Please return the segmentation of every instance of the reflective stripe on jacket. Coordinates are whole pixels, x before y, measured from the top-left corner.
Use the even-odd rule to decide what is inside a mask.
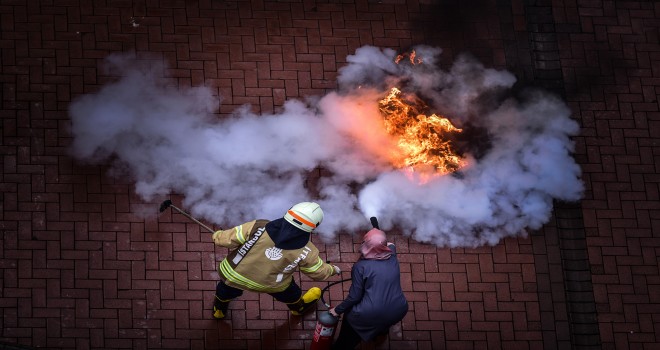
[[[242,224],[231,229],[218,231],[213,234],[214,243],[220,246],[227,247],[230,251],[226,258],[219,264],[218,271],[228,285],[245,290],[270,293],[279,292],[287,288],[291,281],[292,275],[297,268],[314,280],[319,281],[326,280],[334,274],[334,268],[319,257],[319,251],[311,241],[300,249],[284,250],[276,247],[265,228],[268,220],[256,220]]]

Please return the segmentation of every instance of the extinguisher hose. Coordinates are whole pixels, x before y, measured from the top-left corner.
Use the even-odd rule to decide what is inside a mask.
[[[331,287],[337,284],[342,283],[349,281],[351,281],[351,278],[347,278],[341,280],[330,283],[325,287],[322,289],[321,296],[321,300],[324,305],[329,308],[330,308],[331,305],[325,301],[324,295],[327,290]]]

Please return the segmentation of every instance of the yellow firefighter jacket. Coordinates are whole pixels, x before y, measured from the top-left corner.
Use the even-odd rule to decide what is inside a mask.
[[[276,247],[265,228],[269,220],[254,220],[227,230],[216,231],[213,235],[214,244],[231,249],[226,258],[219,264],[218,271],[228,285],[239,289],[270,293],[279,292],[287,288],[291,282],[293,272],[299,267],[301,271],[316,281],[326,280],[334,274],[334,268],[319,257],[319,251],[311,241],[300,249],[284,250]]]

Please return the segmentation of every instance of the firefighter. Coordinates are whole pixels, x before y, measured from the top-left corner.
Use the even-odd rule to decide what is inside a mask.
[[[319,256],[319,251],[310,240],[311,234],[323,221],[323,211],[316,202],[302,202],[291,207],[283,217],[272,221],[264,220],[254,220],[227,230],[216,231],[212,237],[216,245],[229,248],[230,252],[219,265],[218,271],[222,279],[217,285],[213,310],[213,318],[222,319],[226,316],[229,302],[242,295],[245,290],[269,294],[277,300],[286,304],[293,315],[301,315],[314,306],[322,294],[319,287],[310,288],[304,295],[294,280],[292,274],[298,269],[316,281],[323,281],[342,272],[339,267],[325,263]]]

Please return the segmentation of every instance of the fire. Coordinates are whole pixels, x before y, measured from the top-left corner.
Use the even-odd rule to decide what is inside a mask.
[[[445,138],[448,133],[462,132],[462,129],[457,128],[446,118],[432,113],[429,117],[421,112],[427,107],[422,101],[413,96],[404,95],[398,88],[394,87],[385,98],[379,101],[379,109],[384,118],[385,130],[395,138],[399,153],[393,157],[394,167],[403,168],[410,172],[420,172],[428,176],[451,173],[466,165],[466,161],[453,150],[451,142]]]
[[[416,54],[415,50],[413,50],[409,53],[405,53],[398,55],[395,59],[395,63],[399,64],[401,60],[403,60],[407,55],[409,59],[409,60],[412,65],[420,64],[424,61],[422,59],[416,56]]]

